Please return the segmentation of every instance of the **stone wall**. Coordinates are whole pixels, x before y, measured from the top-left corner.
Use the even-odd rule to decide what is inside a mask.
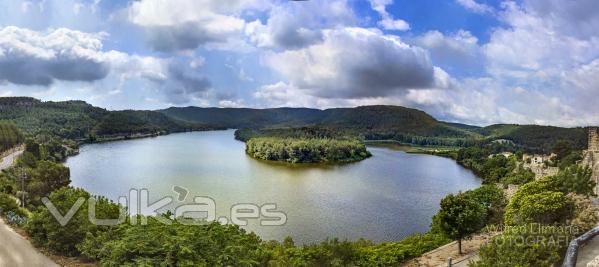
[[[582,164],[592,169],[592,177],[591,179],[597,183],[597,185],[595,189],[595,193],[599,193],[599,151],[590,151],[588,150],[584,152],[584,155],[582,163]]]
[[[594,127],[591,127],[589,130],[588,149],[588,151],[599,152],[599,135],[598,128]]]

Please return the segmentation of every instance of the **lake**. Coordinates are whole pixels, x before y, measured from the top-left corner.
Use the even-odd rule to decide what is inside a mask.
[[[290,235],[297,243],[311,243],[323,240],[328,237],[353,240],[364,238],[376,241],[396,241],[407,235],[426,231],[444,196],[478,187],[482,183],[472,172],[460,166],[450,159],[429,155],[411,154],[383,147],[369,147],[372,157],[357,163],[329,166],[314,165],[297,167],[255,160],[245,154],[244,143],[233,139],[233,130],[183,133],[150,138],[86,145],[81,147],[79,155],[69,158],[65,164],[71,169],[72,186],[83,188],[95,195],[102,195],[116,201],[119,196],[127,196],[130,188],[148,189],[152,201],[167,196],[178,197],[172,189],[174,185],[189,189],[188,201],[194,196],[206,196],[215,200],[218,216],[229,216],[231,206],[238,203],[252,203],[256,204],[275,203],[278,210],[287,213],[287,223],[282,226],[260,226],[258,220],[252,220],[245,228],[255,232],[264,239],[280,240]]]

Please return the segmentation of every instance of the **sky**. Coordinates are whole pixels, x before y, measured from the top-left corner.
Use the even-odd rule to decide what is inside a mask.
[[[567,126],[599,125],[599,7],[594,0],[528,0],[516,1],[454,0],[311,0],[305,1],[257,0],[0,0],[0,96],[30,96],[45,100],[58,101],[75,99],[112,110],[129,109],[158,109],[174,106],[250,107],[254,108],[297,107],[325,108],[383,104],[398,105],[420,109],[441,120],[479,125],[510,123]]]

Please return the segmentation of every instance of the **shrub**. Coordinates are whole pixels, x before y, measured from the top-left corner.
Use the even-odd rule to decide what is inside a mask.
[[[542,223],[546,224],[559,223],[564,223],[573,216],[574,202],[561,192],[556,192],[548,191],[535,194],[520,196],[517,198],[513,198],[511,202],[508,204],[505,215],[505,223],[509,225],[516,225],[528,223]]]
[[[472,267],[501,267],[524,266],[553,266],[560,258],[560,254],[565,248],[574,235],[579,234],[574,231],[570,231],[568,227],[542,225],[540,224],[528,224],[507,229],[504,233],[494,238],[491,243],[482,246],[479,253],[480,260],[470,265]]]
[[[77,245],[83,241],[88,233],[94,233],[106,229],[106,227],[96,226],[89,222],[88,215],[88,205],[84,203],[65,226],[61,226],[58,221],[49,211],[45,206],[40,206],[32,215],[25,226],[26,231],[36,245],[42,246],[63,255],[72,256],[78,255]],[[76,189],[68,187],[63,187],[54,192],[50,195],[49,199],[62,215],[66,214],[73,206],[79,198],[89,199],[90,194],[82,189]],[[119,212],[119,206],[103,198],[97,198],[96,210],[98,217],[107,218],[118,218]]]

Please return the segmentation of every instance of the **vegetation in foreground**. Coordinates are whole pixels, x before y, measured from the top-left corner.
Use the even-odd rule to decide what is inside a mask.
[[[281,161],[291,163],[335,163],[350,162],[362,160],[371,156],[363,143],[357,140],[318,139],[266,138],[252,138],[246,142],[246,153],[251,156],[258,159],[274,161]]]

